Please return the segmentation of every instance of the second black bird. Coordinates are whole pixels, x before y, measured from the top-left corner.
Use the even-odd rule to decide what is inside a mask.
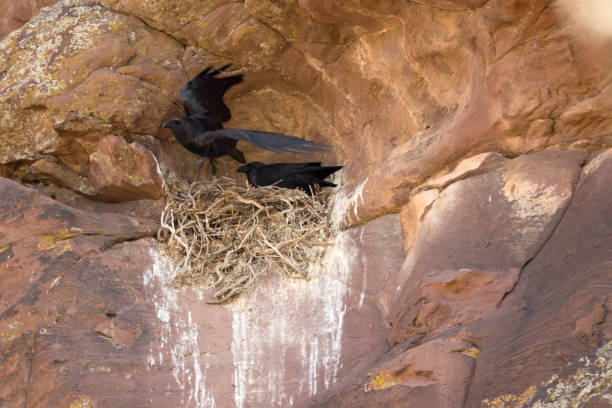
[[[236,171],[245,173],[250,184],[256,186],[262,186],[275,185],[281,187],[290,188],[294,189],[298,188],[308,192],[316,185],[324,187],[336,187],[337,185],[333,183],[323,180],[344,166],[321,166],[321,162],[299,163],[284,163],[266,164],[254,161],[238,168]]]
[[[209,159],[214,171],[213,158],[227,155],[240,162],[245,163],[246,161],[242,152],[236,148],[237,142],[243,140],[263,149],[275,152],[303,153],[329,150],[329,146],[322,145],[295,137],[271,132],[223,128],[223,123],[231,120],[231,112],[223,100],[224,93],[234,85],[243,81],[242,75],[235,75],[221,78],[217,76],[229,67],[225,66],[217,69],[211,68],[205,69],[186,85],[181,92],[181,96],[186,116],[173,118],[164,123],[162,127],[171,129],[178,142],[188,150]]]

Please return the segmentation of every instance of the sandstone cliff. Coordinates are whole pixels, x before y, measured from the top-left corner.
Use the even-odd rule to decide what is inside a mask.
[[[20,2],[0,1],[5,13],[0,24],[0,128],[0,354],[0,407],[120,406],[180,407],[523,407],[570,402],[579,407],[609,406],[612,326],[612,148],[612,37],[605,29],[611,11],[600,1],[527,0],[309,1],[65,0]],[[164,179],[176,186],[211,177],[209,168],[179,145],[160,124],[181,111],[178,95],[182,86],[206,65],[230,62],[245,72],[245,83],[233,88],[225,98],[233,113],[230,126],[281,132],[333,145],[333,152],[311,158],[344,165],[333,214],[342,232],[312,281],[263,280],[252,293],[229,305],[206,305],[194,290],[175,291],[168,286],[171,267],[159,252],[154,238],[163,198]],[[248,160],[273,161],[301,159],[264,152],[242,145]],[[219,160],[219,173],[234,176],[235,162]]]

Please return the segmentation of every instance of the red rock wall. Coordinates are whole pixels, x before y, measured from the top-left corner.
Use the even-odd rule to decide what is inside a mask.
[[[294,406],[367,407],[426,407],[533,406],[551,396],[587,407],[605,400],[610,387],[604,370],[584,380],[585,360],[603,368],[610,364],[610,308],[612,244],[612,154],[611,37],[599,21],[609,10],[587,8],[591,2],[528,0],[451,0],[359,2],[188,1],[62,0],[8,35],[49,2],[7,3],[0,30],[0,92],[0,244],[0,354],[0,406],[72,406],[247,407]],[[210,177],[210,170],[159,127],[164,120],[181,113],[178,91],[205,65],[230,62],[244,71],[246,80],[225,97],[234,115],[230,126],[279,131],[334,145],[333,153],[314,158],[346,165],[334,206],[334,221],[344,230],[311,282],[264,280],[253,293],[229,306],[207,306],[194,291],[175,292],[167,285],[172,271],[153,241],[165,181],[177,185]],[[249,161],[302,160],[242,146]],[[219,173],[234,176],[235,163],[220,159]]]
[[[0,7],[2,10],[2,16],[0,16],[0,39],[4,38],[9,33],[19,28],[33,18],[38,12],[40,8],[55,4],[57,0],[23,0],[19,1],[5,0],[0,1]]]

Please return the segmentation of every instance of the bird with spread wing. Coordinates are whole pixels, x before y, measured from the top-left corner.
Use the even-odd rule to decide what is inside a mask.
[[[223,100],[223,96],[230,87],[243,81],[243,75],[236,75],[224,77],[217,77],[230,66],[227,65],[219,68],[207,68],[199,74],[184,87],[180,95],[185,111],[185,116],[173,118],[164,123],[163,127],[171,130],[180,144],[188,150],[209,159],[214,173],[216,169],[212,159],[226,155],[242,163],[246,163],[243,153],[236,148],[238,141],[242,140],[252,144],[262,149],[274,152],[284,152],[306,154],[310,152],[319,152],[328,151],[331,147],[295,137],[271,132],[227,128],[223,128],[223,123],[231,120],[231,112]]]

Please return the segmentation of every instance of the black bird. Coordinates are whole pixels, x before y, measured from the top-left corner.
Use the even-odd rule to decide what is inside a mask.
[[[326,178],[344,166],[331,166],[327,167],[321,166],[321,162],[299,163],[285,163],[265,164],[260,162],[254,161],[238,168],[236,171],[245,173],[250,184],[256,186],[262,186],[275,185],[281,187],[290,188],[294,189],[298,188],[310,193],[312,188],[316,185],[324,187],[335,187],[338,185],[324,180]]]
[[[246,163],[243,153],[236,148],[237,142],[243,140],[263,149],[275,152],[282,152],[299,153],[325,151],[329,150],[329,146],[322,145],[295,137],[276,133],[260,131],[236,129],[224,129],[222,123],[229,121],[231,117],[231,112],[223,100],[224,93],[232,86],[243,81],[243,75],[235,75],[219,79],[217,75],[225,71],[229,65],[218,68],[207,68],[199,74],[184,87],[180,95],[185,111],[185,117],[176,117],[165,122],[162,127],[171,129],[178,142],[188,150],[202,156],[209,158],[214,174],[215,170],[213,159],[225,155],[229,156],[242,163]]]

